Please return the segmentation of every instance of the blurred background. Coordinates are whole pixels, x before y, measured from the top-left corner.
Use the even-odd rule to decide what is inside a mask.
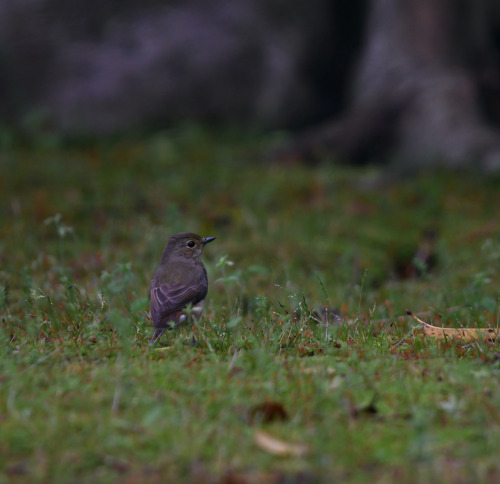
[[[500,169],[500,4],[495,0],[445,0],[438,2],[430,0],[353,0],[349,2],[334,0],[287,1],[273,0],[178,0],[160,1],[102,0],[98,2],[51,0],[2,0],[0,7],[0,123],[12,130],[53,132],[67,136],[97,136],[171,127],[185,122],[265,130],[291,130],[293,137],[277,156],[282,159],[312,161],[324,155],[345,163],[391,161],[409,167],[440,163],[455,167],[471,166],[490,171]]]

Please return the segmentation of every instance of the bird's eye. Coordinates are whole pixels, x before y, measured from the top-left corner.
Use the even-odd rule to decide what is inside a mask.
[[[195,243],[195,242],[191,240],[189,241],[188,241],[186,245],[188,246],[186,247],[193,248],[194,248],[196,244]]]

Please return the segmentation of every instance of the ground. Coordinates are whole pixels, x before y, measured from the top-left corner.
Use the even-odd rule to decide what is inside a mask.
[[[67,142],[48,137],[27,141],[4,136],[0,172],[2,218],[0,250],[1,315],[0,398],[0,471],[1,481],[78,482],[295,483],[330,482],[498,482],[500,475],[497,447],[500,435],[499,343],[446,341],[425,337],[416,322],[404,316],[407,308],[435,325],[454,327],[499,326],[500,251],[499,178],[441,171],[399,176],[387,169],[338,167],[325,161],[315,166],[269,164],[264,154],[276,140],[252,134],[207,132],[191,126],[170,131],[103,142],[89,141]],[[218,238],[203,253],[210,281],[205,317],[169,334],[156,347],[147,346],[153,328],[148,313],[147,288],[168,236],[184,230]],[[338,313],[344,321],[322,319],[325,307]]]

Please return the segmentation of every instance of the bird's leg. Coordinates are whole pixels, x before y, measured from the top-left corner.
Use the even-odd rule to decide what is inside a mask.
[[[149,345],[151,345],[156,342],[156,340],[160,338],[166,330],[168,328],[157,328],[154,333],[150,341],[149,340]]]

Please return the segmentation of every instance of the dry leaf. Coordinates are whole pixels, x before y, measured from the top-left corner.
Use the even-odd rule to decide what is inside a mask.
[[[255,405],[250,408],[248,414],[248,418],[250,425],[256,422],[261,423],[269,423],[275,421],[283,421],[288,420],[288,415],[284,407],[281,403],[271,401],[267,401],[260,404]]]
[[[254,435],[255,442],[261,449],[271,454],[281,456],[302,456],[309,452],[309,448],[304,444],[294,444],[280,440],[263,431],[257,430]]]
[[[500,336],[500,329],[484,328],[443,328],[434,326],[427,323],[417,317],[409,309],[406,313],[422,325],[424,334],[430,336],[440,339],[454,339],[461,340],[465,342],[468,342],[480,340],[494,340]]]

